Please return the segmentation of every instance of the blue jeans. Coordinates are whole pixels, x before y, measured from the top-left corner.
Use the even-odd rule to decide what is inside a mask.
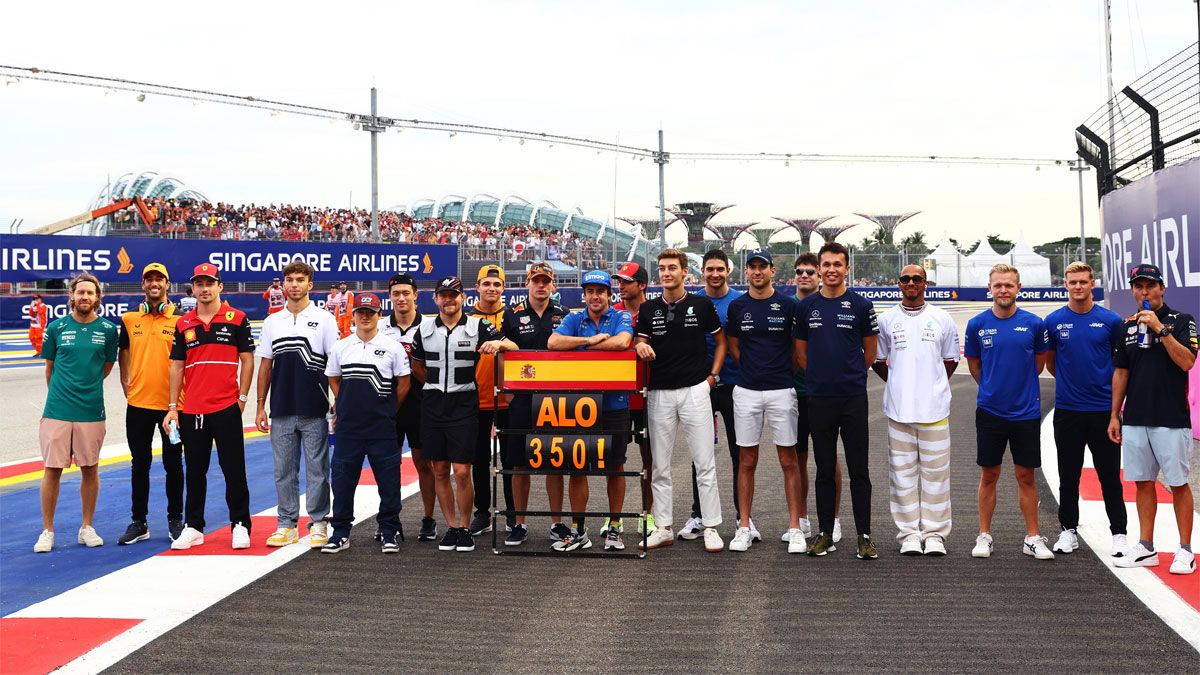
[[[303,445],[306,468],[306,509],[314,523],[323,520],[329,515],[330,501],[330,490],[329,473],[330,467],[327,423],[324,417],[283,416],[273,418],[270,436],[274,459],[274,477],[278,502],[277,526],[281,528],[297,528],[299,513],[299,474],[301,449]]]
[[[359,482],[364,458],[368,459],[376,481],[380,498],[380,503],[377,518],[380,531],[386,535],[398,532],[400,528],[400,512],[402,504],[400,471],[401,453],[395,438],[383,439],[367,439],[345,438],[339,435],[334,447],[331,465],[334,502],[332,522],[334,537],[348,536],[354,520],[354,495]]]

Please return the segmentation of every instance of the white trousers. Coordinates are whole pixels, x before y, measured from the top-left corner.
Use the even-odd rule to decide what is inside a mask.
[[[653,462],[651,485],[654,503],[653,514],[657,526],[664,527],[673,525],[673,492],[671,467],[674,443],[681,431],[690,451],[695,468],[703,524],[707,527],[716,527],[722,522],[714,455],[713,415],[709,396],[710,388],[706,380],[691,387],[671,390],[652,390],[648,391],[647,416]]]

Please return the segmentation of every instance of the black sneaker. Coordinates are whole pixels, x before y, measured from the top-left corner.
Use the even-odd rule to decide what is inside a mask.
[[[438,547],[440,551],[454,551],[457,546],[459,535],[459,528],[448,528]]]
[[[464,528],[459,528],[457,542],[455,549],[458,552],[469,552],[475,550],[475,545],[474,540],[470,532]]]
[[[384,535],[382,529],[377,529],[373,536],[373,540],[377,542],[382,542],[384,539]]]
[[[421,522],[421,528],[418,534],[418,541],[434,541],[437,537],[437,527],[435,519],[431,517],[424,517]]]
[[[146,522],[134,520],[127,528],[124,534],[116,541],[120,545],[128,545],[149,539],[150,533]]]
[[[527,527],[523,524],[515,524],[512,528],[511,532],[509,532],[504,542],[506,546],[518,546],[523,544],[527,537]]]
[[[593,545],[585,529],[584,531],[574,531],[552,546],[553,550],[561,552],[568,552],[590,548]]]
[[[328,543],[320,549],[321,553],[326,554],[336,554],[343,550],[348,549],[350,545],[350,539],[346,536],[336,536],[331,537]]]
[[[384,533],[380,551],[385,554],[394,554],[399,552],[399,547],[396,540],[396,533]]]
[[[175,541],[182,533],[185,527],[184,521],[181,519],[168,519],[168,533],[170,541]]]
[[[858,537],[856,558],[864,560],[873,560],[878,558],[878,552],[869,535],[859,535]]]
[[[485,515],[476,515],[472,520],[468,528],[467,529],[469,534],[473,536],[479,536],[491,531],[492,527],[490,518]]]
[[[573,535],[571,527],[561,522],[554,523],[550,530],[550,537],[552,541],[558,542]]]
[[[807,554],[811,556],[824,556],[828,553],[836,551],[836,547],[831,536],[821,532],[813,541],[809,543],[807,550]]]

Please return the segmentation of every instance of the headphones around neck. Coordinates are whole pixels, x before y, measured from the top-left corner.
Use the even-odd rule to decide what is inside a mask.
[[[142,313],[163,314],[166,310],[170,303],[165,300],[154,305],[144,301],[139,305],[139,309]]]

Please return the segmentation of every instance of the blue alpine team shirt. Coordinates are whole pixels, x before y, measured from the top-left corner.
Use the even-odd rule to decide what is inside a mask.
[[[1038,375],[1035,371],[1035,356],[1047,351],[1046,329],[1042,319],[1027,311],[1019,309],[1010,317],[1000,320],[990,308],[969,320],[965,333],[964,354],[968,359],[978,359],[981,365],[981,377],[978,387],[977,406],[998,417],[1015,421],[1038,419],[1041,414]]]
[[[633,325],[631,315],[626,311],[609,308],[601,316],[598,324],[591,320],[586,309],[579,312],[571,312],[553,332],[570,337],[589,337],[602,333],[613,336],[623,333],[633,336]],[[602,405],[604,411],[623,410],[629,408],[629,398],[627,394],[604,394]],[[587,350],[586,346],[579,346],[576,351]]]
[[[707,295],[707,287],[704,287],[696,294],[710,299],[714,305],[723,329],[726,325],[729,305],[744,294],[743,292],[732,288],[723,296],[717,299]],[[741,383],[740,368],[731,356],[727,354],[721,367],[719,384],[733,386]],[[708,361],[710,364],[715,353],[715,339],[709,334],[706,338]]]
[[[796,309],[796,301],[776,291],[767,299],[755,299],[747,293],[730,303],[728,311],[729,319],[726,326],[727,337],[738,339],[740,355],[740,387],[760,391],[787,389],[793,387],[793,346],[792,335]]]
[[[1094,305],[1088,313],[1080,314],[1065,306],[1049,314],[1044,321],[1048,336],[1048,349],[1055,352],[1056,392],[1055,407],[1065,410],[1084,412],[1107,412],[1111,410],[1111,386],[1113,370],[1112,351],[1120,345],[1122,317],[1099,305]]]
[[[793,337],[807,341],[806,385],[809,397],[857,396],[866,393],[867,373],[862,339],[879,334],[878,323],[873,304],[854,291],[848,290],[836,298],[827,298],[818,292],[809,296],[797,305]]]

